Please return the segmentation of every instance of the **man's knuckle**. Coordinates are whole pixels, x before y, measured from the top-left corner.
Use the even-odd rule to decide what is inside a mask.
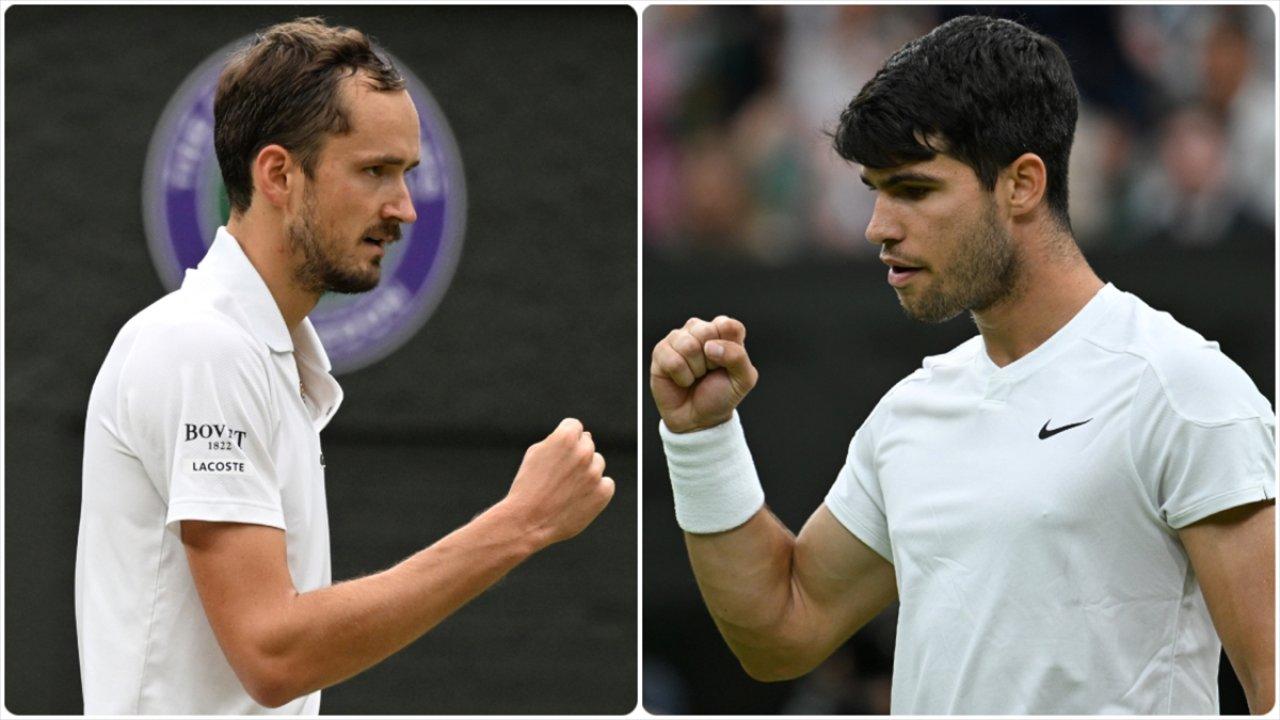
[[[704,322],[695,328],[690,330],[699,340],[703,342],[721,337],[721,333],[719,332],[715,323],[711,322]]]
[[[687,331],[681,331],[673,340],[673,346],[683,354],[695,353],[699,351],[700,345],[696,337]]]
[[[692,380],[692,373],[687,363],[682,360],[677,360],[672,363],[670,374],[673,379],[680,381],[688,382]]]
[[[615,482],[610,478],[602,477],[597,484],[595,489],[599,499],[600,508],[606,505],[615,493]]]

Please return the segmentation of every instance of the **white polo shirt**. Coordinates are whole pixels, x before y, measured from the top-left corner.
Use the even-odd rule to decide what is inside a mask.
[[[255,703],[242,687],[216,641],[195,588],[180,535],[180,520],[225,521],[273,526],[286,531],[287,565],[299,593],[327,586],[331,582],[327,510],[319,435],[343,397],[314,329],[306,319],[290,334],[269,290],[234,238],[223,227],[197,269],[188,271],[181,288],[149,306],[125,324],[111,348],[93,386],[86,421],[82,503],[76,563],[75,609],[86,714],[317,714],[319,691],[272,710]]]
[[[1219,641],[1177,530],[1221,510],[1275,497],[1275,414],[1247,376],[1210,341],[1108,284],[1071,321],[1035,351],[1000,369],[992,363],[979,336],[935,358],[890,390],[859,429],[825,504],[850,531],[894,565],[900,601],[891,703],[894,714],[1217,714]]]

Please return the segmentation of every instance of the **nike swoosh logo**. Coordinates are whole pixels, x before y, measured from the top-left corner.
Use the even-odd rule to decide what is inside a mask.
[[[1091,421],[1092,417],[1087,420],[1062,426],[1051,430],[1048,426],[1051,419],[1045,423],[1038,433],[1039,439],[1043,440],[1065,431],[1085,424]]]

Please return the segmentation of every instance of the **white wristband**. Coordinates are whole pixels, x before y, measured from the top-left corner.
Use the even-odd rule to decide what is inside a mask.
[[[673,433],[661,420],[659,429],[665,450],[674,497],[677,522],[685,532],[700,534],[716,533],[735,528],[749,520],[764,504],[764,495],[736,410],[729,420],[715,427],[686,433]]]

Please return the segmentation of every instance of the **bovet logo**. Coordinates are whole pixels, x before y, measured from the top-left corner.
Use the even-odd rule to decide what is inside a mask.
[[[403,240],[390,246],[382,262],[382,280],[375,290],[357,295],[326,294],[310,316],[337,374],[360,369],[385,357],[413,336],[428,319],[448,287],[463,245],[466,204],[465,182],[457,145],[444,115],[424,85],[400,62],[380,49],[403,75],[420,117],[421,165],[407,177],[418,220],[402,227]],[[228,56],[252,38],[244,38],[215,52],[191,72],[168,102],[150,142],[144,174],[143,211],[147,239],[154,264],[166,289],[177,289],[186,269],[195,267],[207,251],[217,229],[229,216],[229,205],[213,147],[213,102],[217,79]]]
[[[234,429],[222,424],[198,424],[184,423],[185,436],[184,440],[188,442],[198,439],[224,439],[235,442],[238,447],[243,447],[243,440],[247,431]]]

